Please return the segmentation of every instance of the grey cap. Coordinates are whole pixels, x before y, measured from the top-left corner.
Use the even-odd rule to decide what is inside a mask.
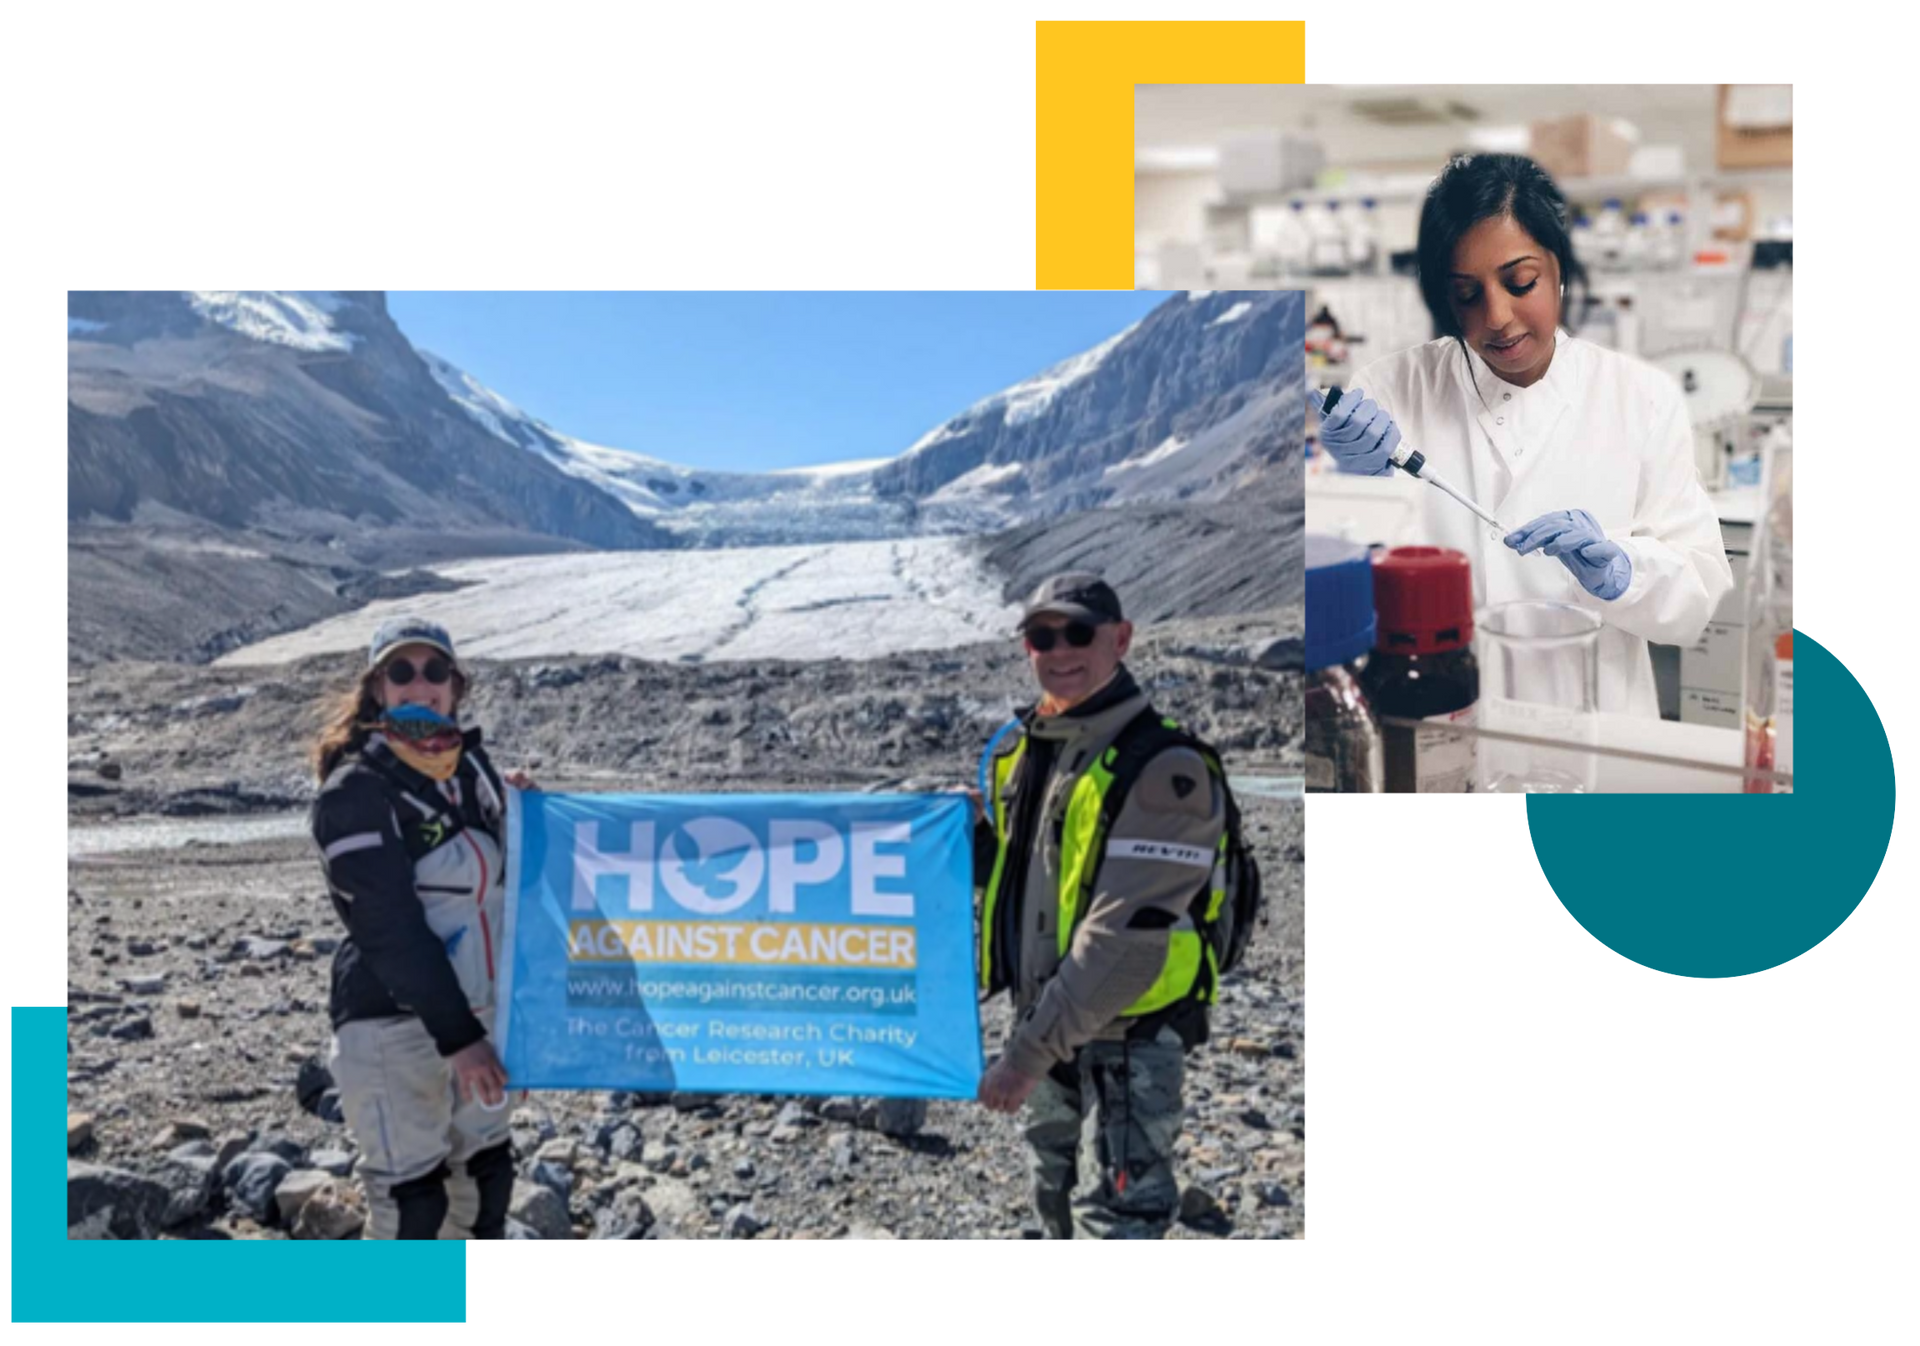
[[[1022,631],[1035,617],[1055,614],[1097,625],[1124,620],[1119,596],[1100,576],[1092,572],[1079,571],[1060,574],[1043,581],[1035,590],[1027,602],[1020,625]]]
[[[445,629],[439,625],[420,618],[404,616],[390,619],[382,623],[373,635],[369,648],[368,667],[375,668],[395,649],[405,645],[419,643],[437,648],[451,659],[457,659],[453,643]]]

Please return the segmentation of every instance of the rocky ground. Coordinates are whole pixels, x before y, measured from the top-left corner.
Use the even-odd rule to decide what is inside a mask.
[[[69,1207],[74,1234],[197,1237],[351,1237],[361,1222],[350,1135],[333,1121],[312,1064],[325,1056],[327,958],[339,933],[307,840],[286,835],[229,844],[77,855],[69,861]],[[1031,1232],[1018,1124],[969,1104],[935,1102],[926,1111],[847,1100],[582,1094],[534,1094],[515,1107],[517,1232],[539,1236],[1012,1237]],[[866,662],[677,666],[613,658],[480,664],[470,719],[485,726],[502,765],[529,765],[549,788],[723,789],[938,788],[970,780],[979,746],[1025,693],[1025,668],[1009,644]],[[316,659],[271,672],[121,662],[73,670],[69,682],[71,843],[129,820],[196,826],[272,820],[304,805],[310,791],[299,761],[315,696],[350,666]],[[1177,1236],[1297,1236],[1304,1231],[1303,828],[1298,803],[1247,798],[1250,831],[1271,893],[1271,919],[1223,993],[1211,1043],[1192,1056],[1180,1174],[1188,1192]],[[1221,747],[1235,772],[1299,773],[1300,685],[1297,612],[1269,615],[1163,625],[1147,633],[1131,664],[1160,704]],[[1004,1003],[984,1011],[990,1049],[1006,1028]]]
[[[467,721],[483,726],[497,763],[531,767],[553,788],[664,790],[879,788],[921,777],[971,781],[977,755],[988,736],[1033,695],[1022,654],[1011,641],[876,660],[673,664],[617,656],[469,663],[474,680]],[[69,813],[73,820],[259,813],[304,808],[312,792],[303,754],[321,695],[352,682],[358,661],[336,655],[269,669],[123,661],[69,669]],[[1276,613],[1144,626],[1129,665],[1160,706],[1215,744],[1236,771],[1301,771],[1302,657],[1298,608]]]

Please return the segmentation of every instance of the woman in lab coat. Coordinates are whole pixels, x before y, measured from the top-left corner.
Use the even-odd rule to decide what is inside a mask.
[[[1647,642],[1687,645],[1698,639],[1732,581],[1717,517],[1695,469],[1693,437],[1680,389],[1670,375],[1572,336],[1562,325],[1571,282],[1585,280],[1571,249],[1565,200],[1546,172],[1524,155],[1490,154],[1454,159],[1431,186],[1422,209],[1417,250],[1420,287],[1439,337],[1366,367],[1322,422],[1321,441],[1344,471],[1383,475],[1394,471],[1387,458],[1403,436],[1445,477],[1501,520],[1506,531],[1492,528],[1436,489],[1418,490],[1425,540],[1466,553],[1471,563],[1477,607],[1525,599],[1568,601],[1600,614],[1599,708],[1655,716],[1658,710]]]

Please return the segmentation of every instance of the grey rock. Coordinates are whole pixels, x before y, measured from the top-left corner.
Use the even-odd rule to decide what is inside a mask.
[[[83,1149],[92,1141],[94,1132],[94,1118],[88,1113],[69,1112],[67,1120],[67,1146],[70,1154]]]
[[[656,1229],[665,1226],[676,1232],[684,1232],[703,1220],[705,1214],[705,1201],[689,1183],[669,1179],[657,1183],[645,1191],[646,1202],[654,1217]]]
[[[254,1150],[276,1154],[293,1166],[305,1166],[307,1162],[307,1146],[283,1132],[269,1132],[258,1139],[253,1146]]]
[[[549,1162],[571,1167],[579,1163],[579,1147],[577,1142],[570,1138],[557,1137],[542,1144],[535,1153],[536,1162]]]
[[[312,1191],[300,1207],[292,1228],[292,1236],[297,1239],[334,1240],[349,1238],[361,1232],[366,1223],[367,1215],[362,1194],[353,1184],[330,1178]]]
[[[567,1203],[547,1187],[522,1180],[515,1180],[508,1215],[529,1227],[542,1239],[563,1240],[573,1237]]]
[[[890,1098],[880,1100],[876,1112],[875,1129],[887,1136],[902,1138],[917,1134],[923,1128],[927,1114],[927,1100],[915,1098],[911,1099]]]
[[[529,1177],[532,1182],[553,1191],[563,1202],[570,1200],[573,1184],[573,1175],[567,1167],[555,1162],[542,1160],[535,1163]]]
[[[158,995],[164,992],[166,985],[165,975],[150,975],[123,979],[121,984],[132,995]]]
[[[251,1132],[231,1131],[222,1134],[215,1146],[215,1171],[222,1176],[222,1182],[227,1168],[235,1158],[247,1151],[252,1142]]]
[[[84,1210],[67,1229],[67,1239],[72,1240],[105,1240],[117,1237],[110,1227],[114,1212],[109,1205]]]
[[[1201,1226],[1216,1224],[1224,1220],[1224,1214],[1216,1198],[1206,1189],[1197,1185],[1190,1185],[1181,1192],[1178,1217],[1182,1223]]]
[[[608,1151],[609,1157],[617,1161],[640,1159],[647,1147],[639,1130],[630,1124],[615,1127],[609,1138]]]
[[[540,1237],[530,1226],[515,1218],[509,1217],[506,1223],[506,1238],[512,1240],[536,1240]]]
[[[274,1199],[277,1188],[293,1169],[286,1159],[272,1152],[250,1151],[240,1155],[227,1165],[222,1174],[222,1182],[234,1205],[261,1223],[271,1225],[277,1220],[278,1210]]]
[[[301,1210],[316,1193],[334,1182],[330,1175],[315,1169],[299,1169],[286,1174],[275,1190],[274,1199],[282,1225],[291,1229],[297,1220]]]
[[[858,1101],[853,1098],[845,1096],[835,1096],[820,1101],[817,1106],[817,1111],[822,1118],[832,1121],[847,1123],[856,1123],[861,1112]]]
[[[749,1204],[742,1203],[728,1209],[722,1219],[723,1237],[734,1239],[752,1238],[767,1228]]]
[[[595,1214],[593,1239],[643,1239],[655,1224],[655,1215],[637,1188],[628,1187],[617,1192],[606,1206]]]
[[[220,1189],[219,1169],[215,1165],[216,1156],[209,1141],[196,1141],[172,1150],[150,1169],[149,1176],[166,1187],[169,1194],[168,1205],[162,1217],[162,1226],[170,1228],[196,1218],[209,1209]]]
[[[335,1149],[317,1149],[310,1152],[308,1162],[314,1168],[336,1177],[347,1177],[351,1174],[355,1161],[355,1156],[347,1151]]]
[[[150,1016],[142,1014],[114,1025],[108,1032],[111,1037],[124,1041],[135,1041],[153,1038],[153,1026]]]
[[[117,1169],[69,1160],[68,1167],[68,1237],[140,1239],[157,1237],[172,1198],[168,1187],[155,1179]]]
[[[261,961],[290,955],[290,941],[251,936],[241,938],[232,945],[230,952],[234,957]]]

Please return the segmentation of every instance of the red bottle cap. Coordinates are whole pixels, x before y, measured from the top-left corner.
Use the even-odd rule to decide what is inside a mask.
[[[1389,549],[1375,558],[1373,566],[1374,596],[1377,618],[1375,649],[1384,654],[1437,654],[1470,647],[1473,635],[1473,604],[1470,565],[1463,552],[1436,547],[1414,546]]]

